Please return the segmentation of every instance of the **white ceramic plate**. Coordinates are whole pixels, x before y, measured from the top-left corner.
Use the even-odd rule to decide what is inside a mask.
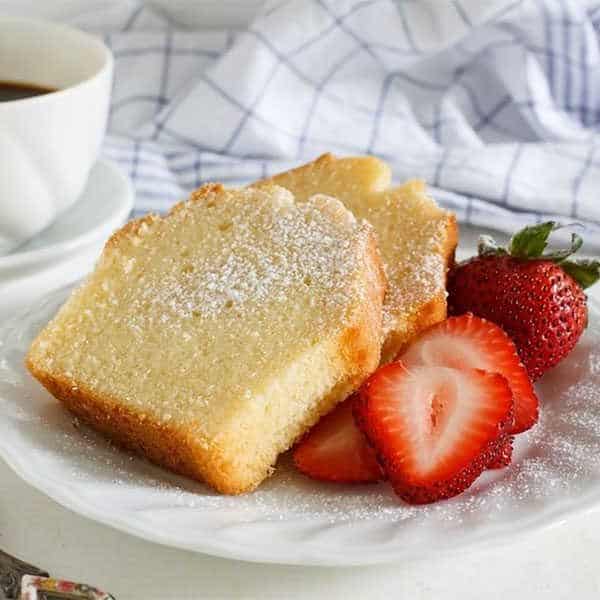
[[[168,473],[134,456],[119,451],[87,428],[79,425],[25,371],[22,358],[32,338],[65,299],[69,290],[58,291],[30,312],[7,322],[0,331],[0,454],[23,479],[63,505],[83,515],[145,539],[180,548],[243,560],[310,565],[354,565],[393,561],[509,541],[530,530],[561,522],[570,514],[595,507],[600,503],[600,311],[597,304],[590,304],[590,326],[574,353],[537,386],[542,400],[541,420],[534,430],[519,437],[513,466],[483,475],[470,490],[455,499],[424,507],[411,507],[398,501],[386,485],[348,486],[314,482],[293,471],[286,456],[281,460],[275,475],[253,493],[238,497],[219,496],[203,485]]]
[[[96,242],[102,241],[124,222],[132,209],[134,194],[129,180],[115,164],[107,160],[102,159],[97,161],[91,170],[87,184],[79,200],[56,220],[52,225],[28,242],[9,254],[0,256],[0,279],[16,271],[21,273],[26,269],[32,269],[52,261],[58,261]]]

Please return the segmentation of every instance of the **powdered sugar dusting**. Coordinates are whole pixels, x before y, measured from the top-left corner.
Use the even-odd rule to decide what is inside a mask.
[[[399,187],[390,188],[390,171],[386,164],[372,157],[337,159],[332,156],[325,156],[294,170],[275,175],[271,180],[289,189],[298,197],[305,199],[317,191],[324,191],[338,198],[359,218],[367,220],[374,228],[389,284],[385,299],[383,316],[384,334],[390,334],[392,345],[384,350],[384,360],[386,353],[396,354],[398,348],[393,337],[403,337],[416,314],[438,300],[445,292],[445,280],[454,234],[451,214],[439,208],[428,195],[422,182],[410,181]]]
[[[327,561],[324,552],[360,562],[360,554],[388,552],[388,558],[448,546],[455,548],[463,541],[519,530],[542,517],[554,518],[600,494],[600,313],[594,307],[590,315],[590,326],[575,351],[558,367],[546,375],[538,385],[542,405],[540,422],[532,431],[517,437],[514,463],[507,469],[484,474],[469,491],[454,499],[425,507],[411,507],[397,500],[387,485],[347,486],[314,482],[295,472],[287,455],[280,460],[274,476],[252,493],[238,497],[221,496],[201,484],[168,473],[114,447],[88,429],[73,423],[71,417],[25,372],[22,361],[26,348],[41,325],[46,322],[66,296],[64,291],[54,295],[47,304],[7,325],[0,333],[4,345],[0,347],[0,454],[35,481],[35,474],[44,473],[38,484],[50,491],[62,490],[82,501],[91,511],[134,524],[141,531],[167,531],[173,544],[208,549],[212,540],[219,547],[227,544],[242,557],[244,546],[265,553],[263,540],[268,538],[271,560],[291,561],[300,541],[306,557]]]
[[[406,251],[402,272],[397,266],[386,264],[386,273],[388,278],[395,283],[389,289],[384,306],[383,315],[383,324],[384,332],[389,332],[397,327],[398,314],[402,314],[404,306],[419,306],[433,299],[445,289],[445,282],[446,264],[444,259],[438,252],[421,253],[422,248],[417,247]]]
[[[357,243],[360,227],[347,211],[343,211],[342,218],[332,220],[323,206],[335,205],[334,201],[317,197],[311,202],[295,207],[288,193],[282,189],[279,210],[271,213],[269,204],[247,202],[244,212],[226,212],[218,226],[206,229],[198,247],[210,246],[211,252],[191,254],[188,248],[181,258],[182,266],[172,268],[157,282],[150,282],[142,288],[138,301],[149,301],[165,313],[165,320],[171,314],[181,318],[198,317],[215,318],[233,307],[241,318],[273,299],[283,302],[300,286],[312,287],[317,295],[324,292],[332,305],[344,305],[355,291],[348,284],[348,278],[358,267]],[[128,272],[132,269],[127,261]]]
[[[383,323],[385,334],[394,331],[404,332],[407,320],[417,311],[444,293],[448,258],[447,253],[451,251],[449,237],[452,236],[448,213],[436,208],[434,202],[419,189],[413,189],[410,185],[373,195],[368,202],[361,197],[352,205],[353,211],[373,224],[389,282],[389,286],[384,305]]]
[[[55,369],[75,383],[88,386],[99,396],[114,398],[137,413],[173,426],[192,427],[208,440],[222,436],[236,414],[252,411],[261,404],[270,402],[265,390],[310,354],[317,356],[322,351],[322,370],[337,369],[332,356],[343,332],[357,321],[357,313],[374,310],[363,302],[370,260],[370,226],[358,222],[337,200],[320,196],[298,204],[287,190],[275,187],[269,190],[226,190],[218,186],[206,186],[188,202],[176,206],[169,215],[131,223],[117,235],[87,283],[71,299],[43,337],[47,344],[37,361],[55,361]],[[284,431],[284,402],[272,410],[282,419],[278,423],[274,415],[261,427],[265,436]],[[285,393],[298,392],[296,402],[308,401],[317,376],[302,374],[306,383]],[[257,409],[257,422],[264,418]]]

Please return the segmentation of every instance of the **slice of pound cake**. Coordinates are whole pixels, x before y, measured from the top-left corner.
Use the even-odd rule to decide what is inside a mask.
[[[76,415],[117,442],[178,473],[204,480],[221,492],[235,494],[253,489],[271,472],[277,457],[334,405],[356,389],[378,364],[382,341],[382,307],[385,279],[371,226],[360,222],[335,199],[319,195],[297,204],[291,192],[273,185],[260,190],[227,190],[218,185],[206,185],[162,218],[152,214],[126,225],[109,240],[95,270],[33,342],[26,361],[31,373]]]
[[[306,200],[314,194],[321,193],[337,197],[358,218],[368,220],[374,227],[389,283],[384,306],[384,331],[386,338],[382,354],[384,362],[392,360],[413,337],[421,331],[446,318],[446,273],[453,258],[458,236],[458,229],[454,215],[440,208],[426,192],[424,184],[419,181],[410,181],[399,187],[391,188],[391,174],[387,164],[374,157],[337,158],[327,154],[308,164],[253,185],[258,186],[277,184],[289,189],[299,201]]]

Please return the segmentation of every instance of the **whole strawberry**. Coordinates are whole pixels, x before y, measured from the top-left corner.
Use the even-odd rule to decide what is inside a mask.
[[[469,312],[494,322],[503,328],[514,341],[520,356],[531,378],[535,380],[560,361],[573,349],[587,324],[586,294],[582,291],[600,279],[600,261],[570,258],[582,246],[582,238],[572,233],[571,248],[545,253],[550,233],[558,228],[554,222],[547,222],[535,226],[527,227],[513,236],[507,249],[497,246],[491,238],[484,236],[480,239],[478,256],[457,265],[451,272],[448,279],[448,308],[451,316]]]

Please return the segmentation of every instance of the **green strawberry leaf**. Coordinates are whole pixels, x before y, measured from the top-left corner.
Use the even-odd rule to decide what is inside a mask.
[[[499,246],[496,242],[491,236],[487,235],[480,235],[478,243],[478,255],[482,257],[487,256],[497,256],[506,255],[507,251],[503,247]]]
[[[527,259],[528,258],[537,258],[541,256],[547,245],[549,235],[556,227],[556,222],[550,221],[536,225],[525,227],[514,235],[511,239],[509,245],[509,254],[517,258]]]
[[[508,250],[498,245],[492,237],[485,235],[480,236],[478,244],[478,253],[479,257],[502,256],[510,255],[515,258],[526,260],[530,259],[551,261],[559,265],[584,289],[600,280],[600,260],[569,258],[583,246],[583,238],[575,233],[571,233],[571,242],[568,248],[544,252],[548,244],[548,238],[553,231],[566,227],[572,227],[579,224],[574,223],[562,226],[553,221],[549,221],[537,225],[526,227],[516,233],[510,240]]]
[[[569,248],[558,250],[551,252],[543,254],[542,258],[553,261],[553,262],[560,263],[573,254],[574,254],[580,249],[583,244],[583,240],[582,237],[575,233],[571,233],[571,244]]]
[[[584,289],[588,288],[599,280],[600,280],[600,260],[588,259],[574,259],[570,260],[564,260],[560,262],[561,268],[580,284],[580,286]]]

